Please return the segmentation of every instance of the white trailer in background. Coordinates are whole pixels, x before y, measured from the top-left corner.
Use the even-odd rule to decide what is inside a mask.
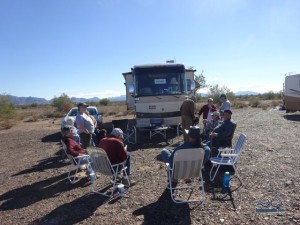
[[[286,112],[292,112],[299,111],[300,109],[300,74],[296,74],[294,75],[289,75],[285,77],[285,82],[283,88],[283,101]]]
[[[185,98],[194,94],[193,90],[195,89],[194,69],[186,69],[183,64],[169,63],[161,64],[138,65],[133,67],[130,72],[123,73],[126,89],[126,103],[128,109],[135,109],[136,115],[136,127],[140,128],[143,127],[151,127],[155,122],[164,124],[166,126],[177,126],[181,121],[180,107]]]

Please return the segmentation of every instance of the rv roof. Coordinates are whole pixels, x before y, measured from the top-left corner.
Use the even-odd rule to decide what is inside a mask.
[[[167,66],[171,67],[178,66],[184,66],[183,64],[171,63],[162,63],[160,64],[149,64],[135,65],[134,68],[144,68],[159,67],[163,67]]]

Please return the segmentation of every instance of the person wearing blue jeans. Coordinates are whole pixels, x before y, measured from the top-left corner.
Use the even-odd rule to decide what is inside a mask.
[[[202,145],[200,135],[200,128],[196,126],[191,126],[187,135],[188,136],[188,140],[186,141],[181,145],[177,147],[173,150],[165,149],[162,150],[161,155],[162,158],[165,163],[169,163],[172,168],[173,164],[173,160],[175,152],[181,150],[192,148],[203,148],[205,152],[204,155],[203,164],[204,164],[209,161],[210,155],[210,149],[208,146]]]

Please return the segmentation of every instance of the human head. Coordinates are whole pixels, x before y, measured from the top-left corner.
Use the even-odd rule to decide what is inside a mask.
[[[195,140],[200,139],[200,128],[197,126],[190,126],[189,130],[188,135],[189,140],[192,140],[190,139]]]
[[[227,100],[227,95],[223,93],[219,95],[221,96],[219,97],[222,103],[223,102]]]
[[[208,104],[213,104],[213,99],[212,98],[208,98]]]
[[[119,128],[114,128],[111,133],[111,135],[117,138],[122,139],[123,139],[123,131]]]
[[[67,125],[63,127],[62,132],[62,136],[65,137],[72,137],[73,135],[73,133],[71,129],[73,128],[69,125]]]
[[[66,125],[73,126],[74,126],[75,119],[72,117],[68,117],[66,120]]]
[[[78,107],[78,111],[82,112],[81,113],[85,112],[87,108],[89,105],[85,103],[80,102],[77,106]]]
[[[214,121],[215,120],[219,120],[220,118],[220,113],[218,111],[214,111],[211,115]]]
[[[195,103],[196,101],[196,97],[195,96],[191,96],[190,99],[194,101]]]
[[[226,120],[230,120],[231,119],[232,111],[228,109],[227,109],[223,111],[223,119]]]

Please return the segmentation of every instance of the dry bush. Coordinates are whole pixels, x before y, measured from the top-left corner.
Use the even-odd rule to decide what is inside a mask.
[[[232,107],[235,109],[241,108],[248,107],[248,104],[244,101],[234,100],[236,101],[233,101]]]
[[[260,105],[260,101],[258,97],[251,97],[249,100],[249,105],[252,107],[258,107]]]
[[[3,120],[0,120],[0,130],[3,129],[9,129],[15,125],[17,121],[16,119],[7,119]]]
[[[271,105],[273,107],[274,107],[278,106],[282,104],[282,101],[280,100],[272,100]]]
[[[38,114],[33,112],[28,115],[28,120],[27,118],[26,122],[34,122],[38,121],[39,117],[40,116],[36,115]]]
[[[267,104],[261,104],[260,107],[264,110],[265,110],[270,106]]]
[[[117,112],[111,111],[110,112],[109,111],[107,115],[109,116],[113,116],[117,114],[115,113]]]

